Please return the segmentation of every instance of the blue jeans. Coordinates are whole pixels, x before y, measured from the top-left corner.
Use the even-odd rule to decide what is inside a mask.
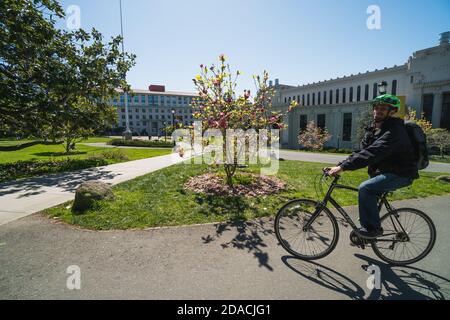
[[[359,214],[361,226],[368,230],[372,230],[380,227],[381,225],[378,209],[378,199],[384,192],[393,191],[397,189],[411,185],[413,181],[413,178],[404,177],[389,173],[385,173],[365,181],[359,186]]]

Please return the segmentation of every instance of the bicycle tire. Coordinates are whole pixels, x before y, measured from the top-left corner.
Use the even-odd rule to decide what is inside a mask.
[[[399,208],[385,214],[381,219],[382,226],[385,230],[385,234],[389,232],[383,224],[385,221],[385,226],[388,218],[392,217],[394,215],[400,216],[408,213],[410,214],[417,215],[415,219],[419,216],[426,224],[430,233],[430,238],[424,250],[417,255],[416,257],[404,260],[396,260],[394,253],[394,258],[390,258],[381,252],[380,247],[381,242],[376,240],[372,242],[372,248],[374,252],[379,258],[388,263],[394,265],[402,266],[407,265],[418,262],[424,258],[430,253],[433,248],[436,241],[436,230],[435,226],[433,222],[429,216],[423,212],[417,209],[411,208]],[[409,232],[405,230],[411,240]],[[406,241],[401,243],[403,243],[412,242]],[[403,226],[404,228],[408,228],[408,226]],[[381,240],[383,237],[380,237]],[[392,219],[391,222],[392,225]]]
[[[294,256],[303,260],[314,260],[322,258],[330,254],[335,248],[339,238],[339,231],[338,224],[336,219],[333,215],[328,208],[324,207],[319,218],[323,215],[330,220],[333,232],[332,239],[331,241],[325,250],[317,254],[311,255],[307,255],[299,252],[295,250],[290,246],[288,241],[283,238],[280,224],[284,214],[290,206],[303,203],[315,208],[320,204],[316,201],[307,199],[298,199],[287,202],[282,208],[280,208],[275,218],[274,228],[276,236],[281,246],[288,252]],[[300,233],[304,233],[301,228],[298,228]],[[317,224],[317,219],[313,224]],[[306,241],[311,239],[305,239]],[[320,238],[319,240],[324,240]]]

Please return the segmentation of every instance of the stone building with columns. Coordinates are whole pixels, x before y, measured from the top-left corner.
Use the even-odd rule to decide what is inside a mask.
[[[275,109],[286,109],[292,100],[296,100],[300,106],[283,120],[290,126],[281,135],[281,147],[296,149],[300,147],[297,141],[298,132],[304,129],[309,121],[314,121],[319,127],[326,128],[332,136],[326,145],[330,147],[343,148],[352,148],[357,147],[356,134],[361,116],[369,107],[371,100],[380,94],[380,85],[386,86],[386,93],[397,95],[402,101],[402,114],[406,106],[416,110],[418,115],[423,114],[425,118],[432,122],[433,127],[450,129],[450,46],[449,42],[450,32],[441,33],[440,45],[414,52],[405,64],[382,69],[343,77],[300,86],[280,85],[278,78],[273,86],[276,93],[273,102]]]

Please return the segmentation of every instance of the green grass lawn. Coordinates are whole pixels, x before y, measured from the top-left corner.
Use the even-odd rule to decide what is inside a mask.
[[[318,198],[314,186],[318,176],[325,164],[294,161],[281,161],[278,177],[288,183],[288,190],[277,195],[254,198],[209,196],[196,194],[184,190],[183,185],[190,177],[200,174],[210,169],[205,165],[178,164],[137,178],[113,187],[117,200],[108,202],[104,201],[98,202],[96,207],[82,215],[73,215],[70,209],[66,209],[67,204],[45,210],[44,214],[54,217],[58,217],[66,222],[90,229],[124,229],[181,225],[225,221],[237,219],[250,219],[265,216],[274,215],[282,204],[291,199],[298,198]],[[416,180],[410,188],[406,188],[396,191],[390,199],[394,200],[439,195],[450,193],[450,185],[434,180],[440,174],[432,173],[422,173],[420,180]],[[365,169],[353,172],[346,172],[342,179],[342,183],[355,186],[367,178]],[[357,204],[356,192],[347,191],[337,191],[334,195],[335,199],[342,205],[352,205]],[[259,172],[258,167],[253,166],[243,171]]]
[[[444,157],[442,157],[438,155],[433,155],[431,156],[430,157],[430,161],[436,162],[449,163],[450,163],[450,155],[444,155]]]
[[[0,163],[11,163],[19,161],[36,160],[54,160],[70,158],[86,159],[87,157],[99,154],[104,151],[113,150],[117,150],[118,148],[95,147],[89,146],[80,143],[76,145],[76,150],[66,155],[63,145],[41,145],[41,144],[29,147],[21,150],[11,151],[0,151]],[[172,150],[150,149],[120,149],[125,153],[130,160],[134,160],[156,156],[160,155],[169,154]]]

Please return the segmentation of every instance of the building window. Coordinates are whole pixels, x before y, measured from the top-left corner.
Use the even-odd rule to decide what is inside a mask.
[[[321,105],[321,92],[318,92],[318,105]]]
[[[392,89],[391,91],[392,95],[396,95],[397,93],[397,80],[393,80],[392,83]]]
[[[353,102],[353,87],[350,88],[349,97],[349,102]]]
[[[139,96],[134,96],[134,103],[139,103]]]
[[[441,120],[440,127],[445,129],[450,130],[450,92],[444,92],[446,93],[442,93],[442,103]]]
[[[328,103],[327,102],[327,93],[325,90],[323,93],[324,104]]]
[[[336,89],[336,104],[340,103],[339,102],[339,89]]]
[[[145,104],[145,95],[142,95],[141,98],[141,103],[144,104]]]
[[[309,107],[310,103],[310,94],[307,94],[307,104]]]
[[[422,100],[422,109],[424,116],[425,119],[430,122],[432,121],[432,116],[434,100],[434,95],[432,94],[424,94]]]
[[[352,113],[344,113],[343,116],[343,133],[342,137],[343,141],[351,141],[352,129]]]
[[[312,105],[315,105],[315,93],[313,93],[312,96]]]
[[[300,121],[299,126],[300,132],[304,132],[302,131],[306,130],[307,126],[307,115],[300,115]]]
[[[300,95],[298,95],[297,98],[297,102],[300,103]]]
[[[365,93],[364,100],[367,101],[369,100],[369,86],[367,83],[365,86]]]
[[[343,101],[341,102],[346,103],[346,88],[343,88]]]
[[[378,94],[378,85],[379,84],[375,83],[373,85],[373,98],[374,100],[377,96]]]
[[[303,93],[302,98],[302,105],[305,105],[305,96]]]
[[[317,117],[317,127],[323,129],[321,130],[325,129],[326,121],[325,114],[318,114]]]
[[[411,76],[410,79],[410,80],[411,85],[414,81],[414,76]]]
[[[331,89],[329,92],[329,104],[333,104],[333,92]]]
[[[125,112],[125,108],[122,108],[121,111],[123,114]]]
[[[361,99],[361,86],[358,86],[357,89],[357,101],[358,103]]]
[[[125,121],[126,118],[124,114],[122,115],[122,119],[124,119]]]
[[[285,96],[284,101],[286,104],[287,102],[287,98]]]

